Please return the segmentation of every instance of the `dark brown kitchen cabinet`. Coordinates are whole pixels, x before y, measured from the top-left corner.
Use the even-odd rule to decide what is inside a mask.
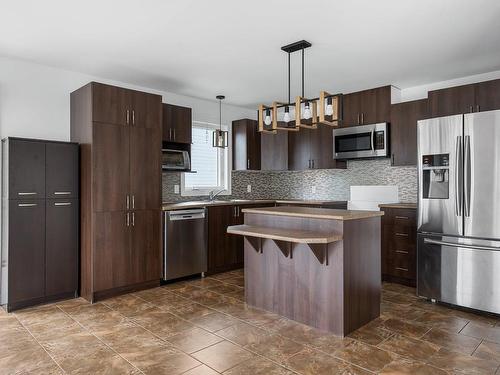
[[[2,189],[4,218],[2,228],[2,256],[6,263],[8,278],[7,282],[2,284],[2,295],[7,296],[6,305],[8,311],[37,304],[76,296],[78,273],[79,206],[78,193],[79,178],[78,169],[78,144],[73,143],[14,138],[7,138],[2,141],[2,157],[3,161],[2,176],[3,180]]]
[[[79,219],[79,201],[76,199],[47,199],[45,211],[46,215],[45,236],[46,250],[45,254],[46,262],[45,286],[47,295],[57,295],[73,293],[78,289],[78,259]]]
[[[232,122],[232,130],[233,170],[261,170],[261,135],[258,131],[258,125],[257,121],[249,119],[240,119]]]
[[[276,134],[261,133],[261,170],[266,171],[279,171],[288,170],[288,131],[280,131]]]
[[[162,125],[162,140],[165,142],[170,142],[190,144],[192,143],[192,112],[191,108],[167,104],[163,104],[162,107],[163,114]]]
[[[45,198],[45,143],[41,142],[34,142],[30,140],[17,139],[10,142],[5,142],[4,145],[9,148],[8,153],[8,158],[9,169],[8,178],[9,188],[4,190],[4,194],[8,192],[8,199],[32,198],[41,199]]]
[[[391,85],[378,88],[370,89],[343,95],[343,121],[342,126],[350,126],[388,122],[390,121],[391,89]]]
[[[298,132],[290,132],[288,142],[289,147],[288,156],[288,166],[290,170],[324,169],[341,168],[347,167],[345,161],[337,161],[333,159],[333,132],[331,127],[319,123],[317,129],[302,129]]]
[[[382,233],[381,237],[382,263],[382,279],[386,281],[400,283],[411,286],[415,286],[416,280],[416,209],[412,208],[385,208],[380,209],[385,212],[382,218]]]
[[[46,273],[45,256],[45,200],[12,200],[8,201],[8,278],[8,309],[11,310],[41,302],[45,294],[45,277]]]
[[[394,166],[400,166],[417,165],[417,121],[428,118],[428,102],[426,98],[419,100],[404,102],[392,105],[391,110],[391,126],[390,130],[391,146],[391,164]]]
[[[475,85],[464,85],[431,91],[428,93],[429,107],[429,118],[446,116],[465,113],[474,112],[475,110]]]
[[[82,202],[80,294],[91,302],[118,294],[158,285],[160,281],[161,263],[160,253],[161,249],[161,159],[162,137],[162,96],[138,91],[109,87],[102,88],[102,84],[91,82],[71,94],[71,139],[81,143],[81,169],[82,177],[80,186]],[[125,122],[115,121],[113,117],[106,117],[100,113],[94,113],[97,107],[98,111],[115,113],[114,95],[121,97],[122,90],[125,90]]]
[[[243,209],[253,207],[269,207],[275,205],[272,203],[257,204],[252,204],[208,206],[208,268],[207,273],[212,274],[237,269],[242,267],[244,258],[243,239],[241,236],[232,235],[227,233],[227,227],[233,225],[239,225],[244,223],[244,218]]]
[[[74,144],[58,143],[46,143],[46,198],[63,198],[67,199],[78,198],[79,186],[79,169],[74,167],[79,164],[79,155],[78,148]]]
[[[93,87],[91,106],[91,121],[102,123],[120,125],[128,125],[131,120],[131,113],[130,109],[131,97],[130,91],[126,89],[114,86],[94,82]]]
[[[500,109],[500,79],[495,80],[487,81],[475,84],[475,111],[487,111]]]

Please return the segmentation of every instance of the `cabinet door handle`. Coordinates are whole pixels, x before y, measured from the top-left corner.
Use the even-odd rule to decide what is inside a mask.
[[[173,138],[175,142],[176,136],[176,130],[174,127],[173,132]]]
[[[20,196],[24,196],[37,195],[37,192],[19,192],[18,195]]]
[[[394,165],[394,153],[392,153],[391,156],[391,164]]]
[[[128,210],[130,207],[130,198],[128,194],[126,196],[126,209]]]
[[[132,124],[135,125],[135,110],[132,110]]]
[[[135,195],[132,195],[132,209],[135,209]]]
[[[398,250],[397,250],[394,252],[404,254],[408,254],[408,251]]]
[[[71,204],[71,202],[58,202],[54,203],[54,206],[70,206]]]
[[[240,211],[241,213],[240,209],[241,210],[239,206],[237,208],[237,216],[240,217]]]
[[[397,270],[408,272],[408,269],[406,268],[395,267],[396,271]]]
[[[395,220],[396,219],[408,220],[409,218],[406,216],[395,216]]]
[[[250,159],[247,159],[247,169],[250,169]]]
[[[129,227],[130,225],[130,214],[128,211],[126,214],[126,226]]]
[[[357,125],[361,124],[360,123],[360,115],[358,112],[357,117]]]
[[[364,124],[364,113],[361,113],[361,124]]]
[[[473,111],[473,107],[471,104],[469,107],[469,112],[472,113]]]
[[[132,226],[135,226],[135,212],[132,212]]]
[[[395,232],[396,236],[408,237],[408,234],[402,233],[396,233]]]
[[[315,161],[313,158],[312,163],[312,167],[314,170],[315,166]]]
[[[18,207],[34,207],[38,205],[35,203],[20,203],[19,202]]]
[[[169,140],[172,140],[172,130],[173,129],[169,128]]]
[[[130,120],[130,112],[127,108],[126,115],[126,124],[129,124]]]
[[[478,103],[476,106],[476,112],[480,112],[480,106]]]
[[[71,195],[71,192],[67,191],[60,191],[62,192],[57,191],[53,193],[55,194],[53,195]]]

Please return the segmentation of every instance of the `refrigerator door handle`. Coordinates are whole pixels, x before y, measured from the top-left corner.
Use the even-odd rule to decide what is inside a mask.
[[[463,158],[462,151],[462,137],[457,135],[456,144],[456,155],[455,178],[455,200],[456,216],[462,216],[462,199],[463,195],[462,182],[463,178],[462,173]]]
[[[471,161],[470,138],[470,135],[465,136],[464,167],[464,172],[465,176],[464,177],[464,215],[469,218],[470,215],[471,191],[471,170],[472,166]]]
[[[424,239],[424,243],[430,244],[447,246],[463,248],[471,249],[484,250],[496,251],[500,251],[500,247],[493,246],[477,245],[463,244],[457,243],[453,243],[425,238]]]

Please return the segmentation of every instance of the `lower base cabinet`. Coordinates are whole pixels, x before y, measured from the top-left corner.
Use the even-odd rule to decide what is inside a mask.
[[[416,280],[416,209],[408,208],[380,208],[385,213],[382,217],[382,234],[381,238],[382,262],[382,280],[386,281],[399,283],[410,286],[416,286]]]
[[[227,226],[244,224],[244,215],[242,210],[246,208],[259,207],[271,207],[275,205],[271,203],[269,204],[255,204],[231,205],[211,206],[207,208],[208,212],[208,267],[207,274],[213,274],[238,269],[243,267],[244,255],[244,241],[243,237],[229,234],[227,232]]]

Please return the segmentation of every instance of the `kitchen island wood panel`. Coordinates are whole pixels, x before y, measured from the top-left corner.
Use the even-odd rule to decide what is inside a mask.
[[[271,209],[252,209],[242,210],[245,214],[244,222],[247,227],[229,227],[229,231],[245,230],[245,301],[250,305],[270,311],[311,326],[344,336],[380,316],[381,264],[380,241],[380,220],[381,212],[361,212],[355,216],[348,211],[336,210],[293,207],[279,207]],[[301,233],[314,234],[310,242],[324,242],[322,243],[300,243],[298,234],[287,240],[285,233]],[[266,228],[262,235],[255,228]]]

